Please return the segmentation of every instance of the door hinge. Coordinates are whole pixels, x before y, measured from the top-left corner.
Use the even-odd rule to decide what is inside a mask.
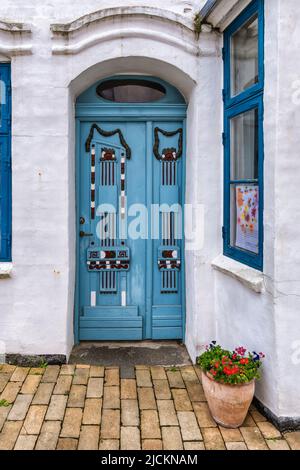
[[[226,135],[224,131],[222,134],[222,143],[224,147],[226,143]]]

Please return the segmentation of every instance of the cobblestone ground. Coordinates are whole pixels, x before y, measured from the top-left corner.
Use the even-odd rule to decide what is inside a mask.
[[[120,379],[119,368],[79,365],[48,366],[44,368],[26,368],[0,364],[0,450],[56,450],[94,449],[107,450],[121,449],[126,450],[182,450],[248,450],[300,450],[300,432],[287,433],[283,435],[252,406],[244,424],[240,429],[227,429],[217,426],[210,415],[199,378],[199,370],[191,366],[172,368],[137,366],[134,379]]]

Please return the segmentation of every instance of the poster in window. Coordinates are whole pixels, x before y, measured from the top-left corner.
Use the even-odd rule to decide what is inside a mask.
[[[258,254],[259,250],[259,190],[258,186],[240,185],[236,187],[236,207],[237,213],[236,236],[236,247]]]

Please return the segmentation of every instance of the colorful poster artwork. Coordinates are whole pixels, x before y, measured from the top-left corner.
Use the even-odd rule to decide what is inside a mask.
[[[240,185],[236,187],[236,206],[237,214],[236,237],[236,247],[258,254],[259,246],[259,190],[258,186],[252,186]]]

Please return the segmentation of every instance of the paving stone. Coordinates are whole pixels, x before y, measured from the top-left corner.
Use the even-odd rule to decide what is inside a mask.
[[[29,408],[28,412],[21,431],[21,434],[26,434],[35,435],[39,434],[41,429],[44,418],[47,410],[47,406],[45,405],[31,405]]]
[[[36,446],[36,450],[55,450],[60,432],[61,428],[61,422],[59,421],[45,421],[43,424],[40,435],[39,435]]]
[[[162,440],[158,439],[144,439],[142,442],[142,449],[145,450],[162,450],[163,448],[162,444]]]
[[[34,367],[30,369],[29,374],[34,375],[43,375],[45,371],[45,368],[41,367]]]
[[[37,438],[37,435],[19,435],[15,445],[14,450],[32,450],[34,449]]]
[[[85,425],[100,425],[101,421],[102,399],[92,398],[85,400],[85,407],[84,407],[82,423]]]
[[[79,369],[86,369],[90,370],[90,365],[88,364],[76,364],[76,368]]]
[[[30,394],[34,395],[36,392],[42,377],[41,375],[31,375],[29,374],[26,378],[21,389],[20,393],[23,394]]]
[[[100,427],[96,426],[85,425],[81,428],[78,446],[78,450],[98,450],[99,441]]]
[[[196,418],[194,413],[190,411],[179,411],[177,414],[181,430],[182,437],[184,441],[195,441],[202,440],[202,436],[199,428],[197,422]]]
[[[143,365],[136,365],[135,368],[137,370],[142,370],[144,369],[149,370],[149,366]]]
[[[256,427],[256,423],[255,422],[249,412],[248,415],[247,415],[245,420],[243,424],[243,427]]]
[[[140,387],[153,387],[151,379],[150,371],[146,369],[142,369],[140,370],[136,370],[136,378],[137,386]]]
[[[77,439],[71,438],[59,438],[57,446],[57,450],[66,450],[64,451],[71,450],[75,450],[77,449],[78,441]]]
[[[290,448],[287,442],[283,439],[267,439],[266,442],[270,450],[279,451],[285,451],[290,450]]]
[[[206,400],[202,385],[198,382],[199,383],[190,382],[186,382],[186,388],[188,392],[189,397],[192,402],[205,402]]]
[[[89,378],[88,382],[87,393],[87,398],[102,398],[103,394],[103,378],[92,377],[94,378]]]
[[[60,367],[55,365],[51,366],[51,365],[46,367],[44,374],[41,380],[42,382],[49,383],[54,383],[58,380],[57,379],[60,369]]]
[[[194,365],[194,370],[200,382],[201,384],[202,382],[202,372],[200,367],[196,365]]]
[[[225,450],[225,445],[220,432],[217,428],[204,428],[200,431],[202,431],[206,450],[213,450],[211,451],[220,450]]]
[[[216,423],[212,417],[208,406],[207,403],[203,402],[194,402],[193,404],[194,410],[198,423],[200,427],[217,427]]]
[[[252,417],[256,423],[261,422],[267,421],[267,418],[260,413],[260,412],[256,410],[252,410],[250,414],[251,414]]]
[[[90,377],[104,377],[104,367],[102,366],[91,366],[90,369]]]
[[[5,400],[10,403],[13,403],[15,400],[19,392],[22,385],[22,383],[20,382],[8,382],[2,393],[0,397],[0,400]]]
[[[176,411],[190,411],[193,409],[186,390],[184,389],[172,389],[172,393]]]
[[[265,439],[275,439],[280,438],[282,437],[280,432],[278,430],[272,423],[268,422],[260,422],[256,424],[260,430],[262,434]]]
[[[0,374],[0,393],[4,390],[6,386],[9,381],[10,377],[10,374]]]
[[[246,451],[247,449],[247,447],[245,443],[243,442],[226,442],[225,445],[227,450],[232,451]]]
[[[7,364],[1,364],[0,367],[0,373],[10,374],[10,376],[11,376],[16,368],[16,366],[15,365]]]
[[[152,378],[154,380],[166,380],[167,378],[167,376],[165,370],[163,366],[155,366],[150,368],[151,372]]]
[[[185,383],[199,383],[199,380],[197,374],[196,374],[193,366],[185,366],[181,368],[180,367],[180,371],[183,379]]]
[[[167,371],[167,375],[169,382],[169,384],[171,388],[180,388],[184,389],[185,387],[180,371],[175,371],[169,370]]]
[[[184,450],[190,451],[192,450],[196,451],[205,450],[205,447],[203,442],[197,441],[195,442],[184,442]]]
[[[60,375],[69,375],[73,376],[75,372],[75,365],[69,364],[64,364],[63,366],[62,364],[60,371]]]
[[[67,402],[67,396],[61,395],[53,395],[51,398],[50,404],[47,411],[45,419],[48,420],[58,421],[63,420],[66,406]]]
[[[265,450],[268,448],[259,429],[256,427],[241,427],[240,430],[242,434],[247,446],[249,450]]]
[[[24,382],[24,381],[26,378],[29,371],[29,368],[19,367],[17,367],[14,371],[10,379],[10,381],[15,382]]]
[[[52,393],[54,387],[54,383],[40,383],[36,393],[33,399],[32,404],[39,405],[47,405],[49,404]]]
[[[153,382],[155,394],[156,399],[160,399],[163,400],[163,399],[167,400],[171,398],[171,392],[169,386],[169,384],[167,380],[153,380]]]
[[[121,420],[122,426],[139,426],[140,422],[139,415],[139,411],[138,404],[137,400],[121,400]]]
[[[7,419],[9,420],[16,421],[20,421],[24,420],[32,400],[33,396],[31,395],[18,395],[10,412]]]
[[[101,439],[119,439],[120,435],[120,410],[116,410],[104,409],[102,414],[101,431]]]
[[[231,442],[242,442],[243,440],[243,438],[239,430],[240,429],[226,428],[220,426],[220,428],[219,428],[223,438],[226,443]]]
[[[3,407],[5,406],[0,407],[0,433],[1,431],[3,426],[12,407],[12,405]]]
[[[178,425],[178,421],[173,401],[171,400],[157,400],[157,404],[158,408],[160,425],[163,426],[174,426]]]
[[[76,366],[75,373],[73,379],[73,384],[76,385],[87,385],[89,376],[89,368],[85,368],[78,366]]]
[[[138,394],[139,406],[140,410],[156,409],[156,403],[154,393],[152,388],[138,388]]]
[[[110,386],[119,386],[119,369],[117,368],[106,368],[105,371],[105,385]]]
[[[60,375],[57,380],[57,382],[52,393],[55,394],[65,395],[69,393],[71,386],[73,377],[70,375]]]
[[[137,394],[136,383],[135,379],[121,379],[121,399],[135,399],[137,398]]]
[[[65,414],[61,432],[60,437],[77,438],[79,437],[82,418],[82,409],[78,408],[67,408]]]
[[[286,433],[285,432],[284,436],[292,450],[300,450],[300,431],[294,431],[296,432]]]
[[[135,379],[135,371],[134,366],[128,365],[122,365],[120,368],[120,378],[123,379]]]
[[[178,426],[174,427],[170,426],[172,427],[161,427],[163,446],[163,450],[182,450],[183,448],[183,444],[182,442],[180,430]]]
[[[18,437],[22,424],[22,422],[18,421],[9,421],[11,422],[6,422],[3,427],[2,431],[0,434],[0,450],[12,450]]]
[[[119,450],[119,440],[117,439],[100,439],[99,450]]]
[[[139,450],[141,449],[140,440],[140,431],[138,427],[121,427],[121,432],[120,449],[123,450]]]
[[[103,408],[106,409],[119,409],[120,407],[120,388],[117,386],[105,386],[104,389]]]
[[[161,434],[159,425],[158,414],[156,410],[142,410],[141,413],[141,427],[142,439],[159,439],[161,438]]]
[[[68,401],[68,407],[76,407],[83,408],[86,394],[86,386],[82,385],[72,385],[69,396]]]

